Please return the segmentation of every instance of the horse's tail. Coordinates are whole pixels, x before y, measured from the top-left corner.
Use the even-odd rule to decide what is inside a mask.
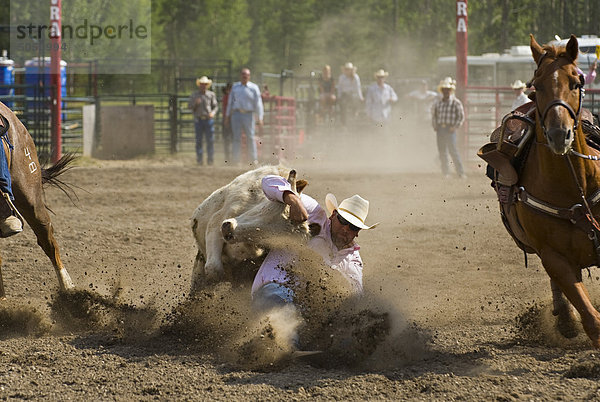
[[[52,165],[42,169],[42,185],[50,185],[56,187],[62,191],[74,205],[78,201],[78,197],[72,185],[69,184],[63,181],[59,176],[73,168],[73,163],[78,157],[72,153],[65,153],[58,161]]]

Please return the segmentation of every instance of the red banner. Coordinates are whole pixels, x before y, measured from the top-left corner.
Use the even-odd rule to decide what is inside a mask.
[[[464,97],[465,91],[468,81],[467,54],[468,52],[468,21],[467,0],[457,0],[456,5],[456,24],[457,28],[456,33],[456,73],[457,89],[456,94],[458,98],[464,101]]]

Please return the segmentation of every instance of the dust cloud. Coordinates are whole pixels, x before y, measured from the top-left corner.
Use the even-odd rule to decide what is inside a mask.
[[[310,137],[296,153],[283,156],[282,163],[295,168],[320,169],[334,172],[339,171],[350,173],[435,173],[440,171],[438,154],[434,132],[426,117],[414,116],[404,116],[402,110],[393,110],[393,122],[387,127],[369,123],[365,117],[346,128],[334,124],[320,128]]]

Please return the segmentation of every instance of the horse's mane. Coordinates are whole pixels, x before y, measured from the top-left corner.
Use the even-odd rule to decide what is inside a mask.
[[[545,52],[546,52],[548,57],[556,58],[563,57],[567,57],[567,55],[566,46],[558,46],[546,44],[542,47]],[[577,58],[573,60],[574,64],[576,64]]]

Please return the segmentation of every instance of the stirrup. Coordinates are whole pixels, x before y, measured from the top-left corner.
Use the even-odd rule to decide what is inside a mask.
[[[3,238],[9,237],[19,233],[23,231],[23,225],[21,221],[14,215],[10,215],[5,219],[0,222],[0,237]]]
[[[17,209],[10,198],[9,194],[2,192],[1,195],[5,200],[7,205],[12,213],[2,220],[0,224],[0,237],[8,237],[23,231],[25,221],[23,217]],[[20,224],[17,224],[17,219]]]

